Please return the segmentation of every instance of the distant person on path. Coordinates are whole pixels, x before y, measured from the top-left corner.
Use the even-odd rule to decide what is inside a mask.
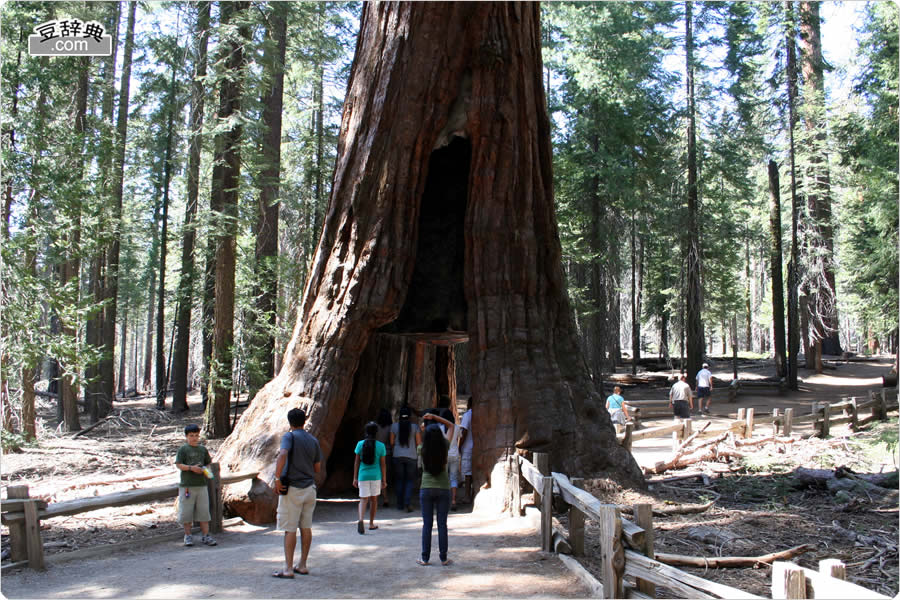
[[[411,497],[417,474],[417,461],[416,448],[421,442],[420,426],[410,421],[411,410],[407,404],[400,408],[399,421],[391,425],[390,442],[393,449],[394,476],[398,509],[412,512],[411,504]]]
[[[387,408],[382,408],[379,412],[376,421],[378,425],[378,431],[375,439],[384,444],[387,452],[385,459],[386,467],[382,474],[385,482],[382,495],[384,508],[389,506],[389,492],[388,487],[393,481],[392,475],[393,467],[393,449],[390,440],[390,434],[392,422],[391,412]]]
[[[686,375],[682,374],[679,380],[671,387],[669,395],[669,405],[673,407],[674,415],[681,418],[690,418],[693,407],[692,391],[687,381]]]
[[[424,422],[433,421],[425,427],[424,441],[418,448],[422,457],[424,466],[420,491],[420,503],[423,521],[421,558],[416,561],[419,565],[427,566],[430,560],[432,535],[435,513],[437,518],[439,545],[439,557],[442,565],[447,566],[453,562],[448,558],[448,536],[447,521],[450,505],[450,483],[448,471],[448,447],[456,428],[452,422],[435,414],[428,413],[423,416]],[[444,425],[444,430],[437,423]]]
[[[181,472],[180,476],[178,502],[178,519],[184,528],[184,546],[193,546],[193,538],[191,530],[194,521],[199,522],[202,534],[201,540],[204,545],[215,546],[216,542],[209,534],[209,523],[210,519],[209,498],[205,474],[211,477],[211,471],[203,468],[211,463],[211,457],[206,447],[200,444],[200,427],[196,424],[190,424],[185,427],[186,442],[178,449],[175,459],[176,468]]]
[[[451,511],[457,511],[457,493],[460,481],[460,465],[459,442],[460,427],[454,427],[448,452],[448,472],[450,481],[451,499]],[[442,408],[440,416],[452,423],[456,423],[452,412],[449,408]],[[449,426],[443,426],[446,435]]]
[[[472,417],[473,397],[469,396],[467,403],[467,409],[462,418],[459,426],[461,430],[459,435],[460,461],[460,468],[461,474],[465,479],[467,495],[466,503],[472,503],[474,499],[473,494],[472,469],[473,437],[471,432],[472,424]]]
[[[615,386],[612,394],[606,399],[606,407],[610,414],[611,421],[617,425],[625,425],[628,418],[629,418],[626,405],[623,397],[621,387]]]
[[[377,499],[382,490],[386,485],[386,479],[384,479],[386,448],[384,444],[376,439],[378,431],[378,424],[370,421],[365,427],[365,439],[358,442],[355,451],[356,456],[355,460],[353,486],[359,489],[359,519],[357,525],[357,530],[360,535],[365,533],[364,523],[367,503],[371,507],[369,511],[369,530],[377,530],[378,526],[374,523],[377,507]]]
[[[290,431],[284,434],[282,438],[275,468],[275,489],[279,496],[277,512],[277,530],[284,531],[284,553],[285,561],[283,569],[272,573],[273,577],[291,579],[295,574],[308,575],[307,561],[312,539],[312,520],[316,502],[315,474],[321,471],[322,453],[317,439],[303,429],[307,416],[301,408],[293,408],[287,414]],[[300,530],[301,542],[301,558],[297,565],[292,564],[296,546],[298,526]]]
[[[711,372],[708,370],[709,364],[704,362],[700,371],[696,374],[698,406],[698,410],[703,414],[709,414],[709,409],[711,402],[711,394],[713,386]],[[705,407],[704,405],[705,398]]]

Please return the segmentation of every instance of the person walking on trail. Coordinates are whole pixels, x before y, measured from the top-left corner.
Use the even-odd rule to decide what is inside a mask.
[[[433,525],[436,515],[439,543],[439,556],[442,566],[449,566],[452,562],[448,557],[448,535],[447,522],[450,505],[450,483],[448,471],[448,451],[450,442],[454,437],[455,426],[451,421],[432,413],[426,413],[423,417],[426,425],[423,443],[417,448],[423,460],[424,465],[420,490],[420,503],[423,521],[421,541],[421,557],[416,561],[419,565],[428,566],[430,560]]]
[[[606,399],[606,407],[610,414],[611,421],[617,425],[625,425],[629,417],[624,399],[622,395],[621,386],[615,386],[612,394]]]
[[[390,436],[392,421],[391,412],[385,408],[381,408],[378,414],[376,421],[378,425],[378,431],[375,439],[384,444],[387,452],[385,459],[386,469],[383,470],[382,475],[385,483],[382,494],[384,507],[389,507],[389,491],[388,487],[392,484],[393,458],[393,449],[390,442]]]
[[[387,483],[384,477],[386,449],[385,445],[376,439],[379,426],[374,422],[369,422],[365,427],[365,439],[360,441],[355,448],[355,457],[353,486],[359,489],[359,519],[357,525],[358,534],[365,534],[364,522],[367,504],[370,504],[369,517],[369,530],[375,530],[379,529],[374,521],[377,508],[377,498]]]
[[[709,409],[711,402],[711,394],[713,385],[711,372],[708,370],[709,364],[704,362],[700,371],[696,374],[698,406],[698,410],[703,414],[709,414]]]
[[[200,444],[200,427],[196,424],[188,424],[184,430],[186,441],[177,451],[175,459],[176,468],[181,471],[178,492],[178,521],[184,525],[184,546],[193,546],[192,526],[195,521],[199,522],[202,534],[201,540],[204,545],[215,546],[216,542],[209,534],[210,511],[208,490],[205,476],[211,477],[211,472],[207,467],[212,461],[207,448]]]
[[[315,474],[321,471],[322,454],[318,440],[303,429],[307,416],[301,408],[293,408],[287,414],[290,431],[282,436],[280,447],[275,467],[275,490],[279,495],[277,511],[277,530],[284,531],[284,568],[271,574],[275,578],[292,579],[295,574],[308,575],[307,561],[312,542],[312,520],[316,502]],[[293,560],[296,547],[298,526],[300,530],[301,542],[301,559],[295,566]]]
[[[416,448],[421,442],[421,435],[418,425],[410,421],[411,411],[409,405],[403,405],[399,413],[399,421],[391,425],[390,442],[393,449],[394,477],[398,509],[412,512],[411,503],[411,497],[417,474],[417,461]]]
[[[669,404],[673,409],[674,415],[681,418],[690,418],[693,407],[692,391],[687,381],[686,375],[682,374],[679,379],[672,387],[669,394]]]
[[[459,426],[461,430],[459,436],[460,460],[460,470],[461,474],[465,479],[467,498],[466,503],[472,503],[474,499],[473,491],[472,472],[472,457],[474,445],[471,431],[472,425],[472,417],[473,397],[469,396],[467,403],[467,409],[462,418]]]

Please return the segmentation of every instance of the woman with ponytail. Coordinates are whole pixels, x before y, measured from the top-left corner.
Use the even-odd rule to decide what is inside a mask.
[[[417,459],[416,448],[421,442],[421,435],[418,425],[410,421],[411,410],[408,405],[402,405],[399,414],[399,421],[391,425],[390,443],[393,449],[394,482],[397,498],[397,508],[412,513],[411,502],[412,491],[417,475]]]
[[[442,565],[447,566],[453,562],[448,558],[448,535],[447,522],[450,505],[450,481],[448,473],[448,456],[449,440],[454,438],[455,423],[433,413],[426,413],[423,417],[426,423],[425,433],[423,442],[419,447],[424,467],[420,489],[420,499],[423,521],[421,558],[416,560],[419,565],[428,565],[431,553],[431,541],[435,512],[437,518],[439,545],[439,557]]]
[[[374,523],[377,507],[377,498],[382,488],[386,486],[386,479],[381,476],[385,471],[386,446],[381,442],[376,440],[378,425],[374,422],[368,422],[365,427],[365,439],[360,441],[357,445],[355,451],[356,456],[355,461],[353,486],[359,489],[360,502],[357,529],[359,534],[365,534],[364,522],[367,503],[370,507],[369,530],[375,530],[379,527]]]

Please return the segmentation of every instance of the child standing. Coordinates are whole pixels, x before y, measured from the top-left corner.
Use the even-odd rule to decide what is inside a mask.
[[[209,508],[209,499],[204,472],[204,467],[212,462],[207,448],[200,444],[200,427],[195,424],[189,424],[185,428],[186,443],[178,449],[175,459],[176,468],[181,471],[179,486],[178,518],[184,529],[184,546],[193,546],[193,538],[190,530],[194,521],[199,521],[202,534],[202,543],[209,546],[215,546],[216,542],[209,534],[210,513]]]
[[[374,523],[377,507],[377,498],[381,491],[387,484],[386,479],[382,476],[385,471],[386,446],[375,438],[378,431],[378,424],[370,421],[365,427],[365,439],[358,443],[355,450],[356,457],[355,461],[353,486],[359,488],[359,518],[357,528],[359,534],[365,534],[364,522],[367,503],[370,506],[369,530],[379,529]]]

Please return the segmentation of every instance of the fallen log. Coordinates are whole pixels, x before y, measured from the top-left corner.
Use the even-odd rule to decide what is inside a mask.
[[[762,564],[770,564],[777,560],[785,560],[815,549],[813,545],[805,544],[782,551],[754,557],[735,556],[731,557],[697,557],[674,554],[656,553],[655,558],[660,562],[673,566],[692,566],[706,568],[752,567]]]
[[[93,424],[77,432],[73,435],[73,439],[79,437],[89,432],[100,425],[105,423],[112,418],[112,414],[100,420]]]
[[[696,504],[673,506],[653,507],[652,512],[654,516],[667,516],[679,514],[694,514],[704,512],[713,506],[716,501],[710,501],[703,504]],[[632,514],[634,508],[629,505],[619,505],[620,513],[628,514]]]
[[[733,442],[736,447],[749,446],[775,442],[787,444],[799,441],[799,439],[791,437],[783,437],[769,436],[765,438],[753,440],[746,440],[734,439]]]
[[[822,488],[829,487],[829,481],[845,478],[864,482],[870,485],[885,488],[896,489],[898,484],[898,471],[886,473],[856,473],[842,466],[833,470],[825,469],[814,469],[802,467],[797,467],[792,474],[796,487],[817,487]]]
[[[681,457],[677,462],[667,468],[672,469],[681,468],[693,464],[701,462],[715,461],[720,458],[745,458],[748,454],[732,450],[721,450],[714,448],[707,452],[700,454],[693,454]],[[643,469],[645,474],[658,474],[664,471],[657,471],[655,466],[651,468],[644,467]]]
[[[175,476],[176,471],[174,466],[156,470],[148,474],[125,476],[101,480],[97,480],[75,483],[56,490],[50,495],[53,497],[63,492],[86,487],[109,485],[128,482],[141,481],[157,478],[167,475]]]

